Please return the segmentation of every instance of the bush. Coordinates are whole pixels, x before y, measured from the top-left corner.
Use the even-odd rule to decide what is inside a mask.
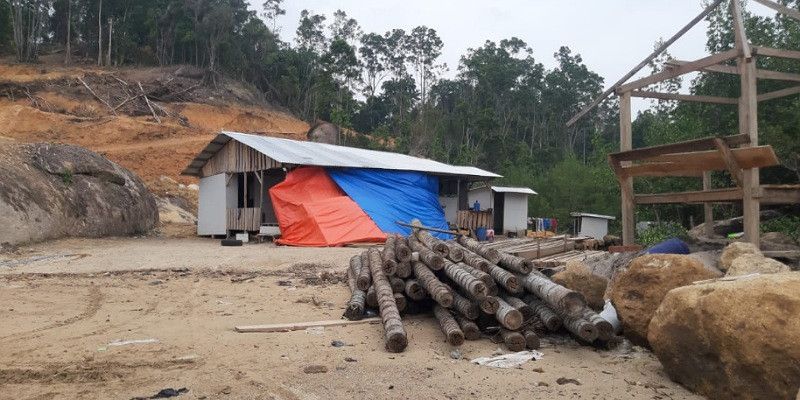
[[[674,222],[663,222],[652,225],[638,233],[637,242],[638,243],[644,246],[650,246],[672,238],[678,238],[682,240],[688,239],[688,231],[681,225]]]
[[[772,232],[779,232],[788,235],[796,241],[800,241],[800,216],[789,215],[780,217],[763,222],[760,227],[761,233]]]

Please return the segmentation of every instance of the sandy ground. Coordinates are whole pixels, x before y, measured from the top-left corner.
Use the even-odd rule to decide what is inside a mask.
[[[384,350],[379,325],[361,325],[306,332],[243,334],[232,331],[235,325],[339,319],[349,291],[341,280],[347,259],[361,250],[353,248],[331,249],[278,248],[266,243],[226,249],[210,239],[132,239],[70,239],[22,248],[16,253],[0,256],[0,399],[125,399],[152,395],[166,387],[189,389],[177,399],[326,399],[331,398],[462,399],[481,398],[528,399],[563,398],[590,399],[692,399],[697,397],[667,379],[657,360],[647,351],[629,347],[608,352],[581,346],[561,336],[544,339],[544,359],[530,362],[518,369],[500,370],[471,364],[468,359],[491,354],[498,348],[487,339],[467,343],[460,349],[465,359],[454,360],[432,317],[410,317],[405,320],[410,342],[407,352],[392,355]],[[323,365],[328,372],[315,374],[303,373],[308,365]],[[149,343],[109,345],[116,341],[149,339]],[[576,379],[580,384],[557,384],[559,378]],[[333,339],[345,342],[344,348],[331,346]]]

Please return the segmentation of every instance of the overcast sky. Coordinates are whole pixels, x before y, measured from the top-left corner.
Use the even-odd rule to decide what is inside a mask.
[[[383,32],[397,27],[409,31],[416,26],[423,25],[436,29],[444,43],[442,59],[451,70],[444,74],[449,77],[455,74],[461,57],[470,48],[480,47],[486,40],[497,41],[515,36],[525,41],[533,50],[535,59],[551,69],[554,65],[553,55],[562,44],[580,54],[588,67],[605,78],[606,87],[615,82],[652,51],[654,42],[661,38],[667,39],[702,11],[702,0],[506,0],[500,1],[482,0],[284,0],[286,12],[279,20],[282,40],[293,40],[301,10],[308,9],[330,17],[339,8],[357,20],[364,32]],[[670,48],[671,55],[679,59],[696,59],[704,56],[706,23],[702,22]],[[757,4],[749,4],[748,10],[761,15],[773,15],[771,11]],[[640,100],[634,107],[640,109],[648,104],[646,100]],[[252,6],[260,8],[262,0],[250,0]]]

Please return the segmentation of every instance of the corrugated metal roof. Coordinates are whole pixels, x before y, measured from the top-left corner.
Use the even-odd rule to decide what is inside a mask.
[[[586,217],[604,219],[610,220],[614,220],[617,218],[613,216],[603,215],[590,213],[574,212],[573,212],[569,214],[574,217]]]
[[[224,144],[233,139],[252,148],[281,163],[287,164],[329,167],[343,167],[414,171],[424,172],[439,175],[447,175],[480,178],[497,178],[502,176],[475,167],[465,166],[454,166],[435,161],[397,153],[363,149],[313,142],[286,139],[224,131],[219,134],[190,164],[182,174],[199,176],[202,167]]]
[[[526,187],[508,187],[492,186],[492,191],[502,193],[516,193],[534,195],[538,195],[538,193],[531,189]]]
[[[508,187],[492,186],[488,186],[481,184],[481,186],[471,188],[470,191],[484,190],[488,190],[490,187],[493,192],[506,193],[516,193],[532,195],[538,195],[538,193],[531,189],[526,187]]]

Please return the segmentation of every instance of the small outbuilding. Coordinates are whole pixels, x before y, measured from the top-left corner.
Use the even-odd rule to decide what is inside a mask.
[[[492,209],[492,226],[496,234],[506,234],[510,232],[517,234],[523,231],[527,230],[528,210],[528,200],[530,195],[535,195],[539,194],[530,188],[524,187],[481,186],[470,190],[468,198],[470,207],[477,201],[479,203],[482,210],[488,209]]]
[[[608,234],[608,222],[616,219],[614,216],[586,213],[575,212],[570,214],[573,218],[573,231],[574,235],[591,237],[597,239],[601,239]]]

